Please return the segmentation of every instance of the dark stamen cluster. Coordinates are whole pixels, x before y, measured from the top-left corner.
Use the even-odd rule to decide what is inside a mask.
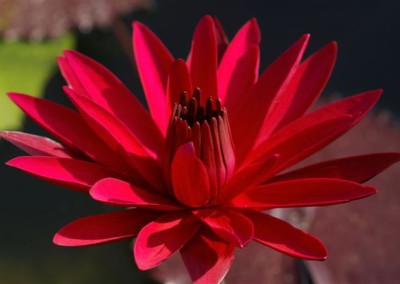
[[[205,106],[201,105],[201,92],[199,88],[195,88],[193,92],[192,97],[189,99],[187,92],[182,92],[179,102],[179,104],[175,104],[172,117],[176,118],[180,118],[186,121],[189,127],[192,127],[195,122],[199,122],[200,126],[204,121],[209,121],[214,117],[223,116],[223,112],[220,100],[218,99],[214,101],[212,97],[208,97],[205,103]]]

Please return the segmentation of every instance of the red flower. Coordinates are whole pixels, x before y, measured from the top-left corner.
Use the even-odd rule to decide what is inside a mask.
[[[60,141],[18,132],[3,132],[1,136],[31,155],[12,159],[8,164],[48,181],[74,189],[87,192],[97,201],[132,209],[82,218],[66,225],[53,237],[56,244],[67,246],[90,245],[135,237],[134,254],[138,267],[144,270],[153,268],[179,250],[193,282],[199,283],[217,283],[225,276],[233,260],[235,247],[244,248],[249,241],[254,240],[286,254],[304,259],[321,260],[328,256],[325,247],[318,239],[264,212],[269,209],[281,207],[320,206],[346,202],[375,194],[376,188],[361,184],[400,159],[399,153],[370,154],[329,161],[291,171],[284,171],[322,148],[354,126],[371,108],[379,98],[381,90],[365,92],[328,105],[308,114],[304,114],[321,93],[331,73],[336,57],[336,43],[332,42],[302,62],[309,35],[305,35],[278,58],[258,78],[259,48],[260,35],[255,19],[245,23],[229,45],[218,21],[206,15],[197,26],[188,60],[175,60],[157,37],[144,25],[135,22],[133,41],[136,61],[150,111],[146,110],[116,77],[98,63],[75,51],[68,51],[58,61],[68,85],[64,90],[78,111],[48,101],[14,93],[8,95],[23,111]]]

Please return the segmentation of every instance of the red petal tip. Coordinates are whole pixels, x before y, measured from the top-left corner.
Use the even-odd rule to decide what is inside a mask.
[[[17,156],[16,158],[14,158],[6,162],[5,161],[5,165],[12,167],[15,167],[14,163],[15,165],[15,160],[19,159],[18,158]]]
[[[257,19],[254,17],[250,19],[249,22],[252,27],[253,30],[256,31],[257,35],[257,42],[260,43],[261,39],[261,33],[258,23]]]
[[[135,30],[135,28],[140,28],[144,26],[145,25],[138,21],[134,21],[132,22],[132,26]]]
[[[28,95],[24,94],[17,93],[13,92],[7,92],[6,94],[13,102],[17,102],[15,101],[22,97],[28,97]]]
[[[371,195],[376,194],[378,192],[377,188],[373,187],[374,186],[365,185],[364,188],[365,186],[366,194],[361,198],[367,197]]]

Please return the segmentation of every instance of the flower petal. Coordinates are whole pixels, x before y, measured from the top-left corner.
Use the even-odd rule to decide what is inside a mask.
[[[149,153],[133,133],[119,120],[113,116],[107,111],[90,99],[77,93],[72,89],[65,87],[64,90],[70,99],[79,110],[87,121],[88,123],[105,142],[113,149],[118,151],[122,148],[131,154],[143,157],[147,157],[151,155]]]
[[[147,102],[149,106],[151,115],[165,137],[169,118],[167,117],[165,99],[167,83],[167,79],[170,66],[173,61],[173,57],[157,36],[149,29],[144,25],[138,22],[133,22],[133,46],[135,58]]]
[[[260,42],[260,31],[256,19],[253,18],[242,27],[229,45],[225,53],[218,70],[218,91],[219,97],[232,116],[235,110],[246,97],[246,95],[256,81],[258,76],[259,58],[259,50],[258,46]]]
[[[274,166],[274,173],[290,166],[296,163],[300,158],[304,158],[317,151],[325,146],[341,135],[351,127],[354,118],[349,115],[336,116],[336,117],[318,121],[318,124],[312,125],[311,126],[305,125],[301,128],[296,129],[292,128],[293,132],[281,133],[286,135],[278,135],[273,139],[269,139],[265,145],[260,145],[266,147],[257,147],[255,151],[259,157],[263,160],[263,156],[269,157],[273,154],[278,154],[279,156],[278,162]],[[269,171],[271,176],[272,168]]]
[[[276,164],[280,155],[274,154],[266,160],[259,164],[255,164],[251,165],[239,170],[234,175],[231,179],[229,179],[222,189],[218,197],[214,200],[213,204],[217,204],[224,203],[237,195],[243,191],[254,185],[258,185],[265,180],[265,175],[259,174],[266,172]]]
[[[117,153],[126,161],[135,171],[139,173],[146,182],[159,191],[162,191],[163,186],[163,182],[159,177],[161,173],[161,169],[157,161],[153,159],[148,151],[140,142],[132,132],[128,129],[117,119],[112,116],[99,106],[94,103],[90,100],[76,93],[71,89],[65,88],[66,93],[79,109],[90,125],[102,139],[104,141]]]
[[[285,90],[285,103],[281,103],[279,112],[281,112],[280,116],[281,118],[277,128],[280,128],[288,123],[304,114],[313,103],[319,96],[325,87],[331,74],[336,61],[337,53],[337,46],[336,42],[332,42],[321,49],[302,62]]]
[[[181,256],[192,280],[196,284],[221,283],[228,271],[234,258],[234,252],[235,246],[231,244],[224,242],[207,228],[204,228],[194,236],[181,250]]]
[[[15,131],[0,131],[0,137],[6,140],[30,155],[35,156],[52,156],[62,158],[72,158],[72,156],[69,152],[64,146],[57,142],[49,138],[26,133]]]
[[[252,220],[254,228],[254,239],[262,244],[270,247],[278,251],[288,255],[304,259],[315,260],[324,260],[327,256],[327,251],[322,242],[313,236],[305,232],[295,228],[289,224],[283,221],[266,214],[250,210],[244,213],[248,218]]]
[[[66,58],[63,56],[57,56],[57,62],[60,70],[63,77],[66,81],[69,87],[80,93],[85,94],[87,93],[85,88],[80,81],[76,74],[75,74]],[[91,94],[87,94],[88,96]]]
[[[189,94],[193,91],[191,80],[188,68],[185,61],[180,58],[172,63],[169,72],[167,88],[166,105],[167,103],[167,114],[168,118],[171,116],[174,105],[178,103],[180,99],[181,93],[185,92]]]
[[[242,208],[261,208],[265,210],[273,208],[320,206],[343,203],[369,196],[377,192],[374,187],[363,185],[353,182],[329,178],[310,178],[308,179],[302,179],[277,182],[254,187],[245,191],[239,195],[231,202],[232,206]]]
[[[195,212],[195,215],[201,219],[214,233],[224,240],[237,246],[243,248],[253,237],[253,226],[251,221],[246,217],[238,212],[233,211],[226,209],[219,208],[215,209],[209,208],[211,209],[202,209]]]
[[[177,200],[183,204],[192,207],[199,207],[207,203],[210,197],[210,189],[209,180],[206,168],[200,159],[196,157],[194,146],[192,142],[180,146],[176,152],[172,164],[172,182],[174,194]]]
[[[357,94],[329,104],[325,106],[320,108],[306,116],[303,118],[310,121],[314,119],[328,117],[339,114],[350,114],[356,117],[353,124],[354,125],[358,123],[378,101],[383,91],[381,89],[373,90]]]
[[[230,182],[225,186],[224,191],[227,195],[224,200],[228,199],[252,186],[266,181],[280,171],[290,166],[325,146],[346,131],[353,122],[353,118],[349,115],[343,115],[328,119],[318,121],[313,125],[301,125],[297,128],[290,128],[290,132],[281,133],[282,135],[270,139],[255,149],[250,157],[237,172]],[[240,187],[234,183],[235,179],[241,181]]]
[[[229,42],[228,38],[225,32],[221,23],[218,18],[214,16],[213,19],[212,17],[214,23],[216,35],[217,49],[218,59],[218,63],[219,63],[223,56],[228,46]]]
[[[127,238],[132,238],[136,236],[143,226],[155,219],[161,214],[158,211],[134,208],[134,209],[91,216],[90,216],[76,220],[65,226],[56,233],[53,239],[54,243],[61,246],[82,246],[91,245],[115,241]]]
[[[53,135],[65,145],[72,149],[80,151],[94,160],[109,166],[117,168],[121,168],[121,162],[114,155],[110,155],[111,149],[106,146],[90,128],[77,112],[60,105],[47,100],[36,98],[21,94],[13,93],[7,94],[13,102],[17,105],[31,118],[42,127]]]
[[[65,51],[65,58],[74,75],[81,84],[76,89],[74,84],[75,80],[68,80],[71,76],[66,77],[72,88],[78,93],[85,96],[90,99],[124,124],[129,129],[133,132],[140,142],[148,147],[155,152],[160,153],[163,139],[161,133],[149,114],[137,99],[114,74],[98,62],[75,51]],[[82,85],[85,92],[83,92]]]
[[[379,98],[381,90],[367,92],[344,99],[328,105],[313,112],[294,121],[278,131],[267,140],[254,149],[243,166],[244,167],[251,165],[263,165],[262,159],[268,162],[268,158],[274,154],[279,154],[280,158],[274,167],[265,172],[261,173],[265,177],[264,181],[284,169],[298,162],[327,145],[353,127],[369,111]]]
[[[114,205],[129,206],[140,207],[161,210],[177,210],[180,208],[177,204],[166,198],[158,194],[149,192],[124,181],[112,178],[107,178],[97,182],[90,190],[91,197],[98,201]]]
[[[75,159],[51,157],[31,156],[20,156],[9,161],[5,164],[19,169],[40,178],[57,185],[65,186],[71,189],[83,191],[88,191],[90,187],[100,180],[109,177],[119,177],[120,175],[109,169],[94,163]]]
[[[324,178],[335,178],[348,180],[356,182],[365,182],[372,178],[396,162],[400,161],[400,153],[378,153],[374,154],[370,154],[350,157],[326,161],[308,166],[277,176],[269,181],[272,182],[304,178],[315,178],[319,177]]]
[[[198,230],[201,224],[196,217],[187,211],[180,211],[165,214],[156,220],[150,223],[143,228],[138,235],[134,247],[134,254],[137,265],[139,269],[146,270],[157,266],[186,244],[186,243]]]
[[[193,87],[199,87],[204,95],[201,98],[201,105],[205,105],[205,101],[209,96],[216,98],[218,97],[217,82],[217,51],[216,32],[214,26],[214,22],[211,16],[204,16],[198,24],[194,33],[190,55],[189,68],[192,80]]]
[[[268,126],[262,127],[265,119],[278,102],[284,88],[288,84],[299,64],[310,36],[305,34],[303,37],[287,50],[271,64],[261,76],[250,92],[246,97],[243,103],[234,116],[230,116],[231,120],[232,132],[236,153],[236,160],[239,166],[254,145],[256,139],[260,132],[268,131]],[[246,133],[245,137],[242,133]]]

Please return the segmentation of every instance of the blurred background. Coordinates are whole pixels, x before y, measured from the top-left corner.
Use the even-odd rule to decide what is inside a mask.
[[[157,34],[176,57],[186,58],[194,28],[201,16],[208,13],[220,19],[230,38],[250,18],[257,17],[262,33],[261,56],[261,70],[304,33],[312,33],[306,56],[333,40],[339,43],[339,57],[332,77],[324,93],[321,103],[371,89],[383,88],[385,92],[374,112],[362,124],[309,161],[380,151],[400,151],[400,130],[397,122],[400,111],[400,95],[398,90],[400,37],[399,2],[387,0],[306,0],[302,1],[224,0],[216,1],[156,0],[0,0],[0,130],[21,130],[31,133],[47,135],[18,111],[6,98],[6,91],[23,92],[69,105],[62,91],[63,80],[56,66],[55,56],[61,54],[63,49],[75,49],[97,60],[109,68],[143,101],[143,95],[132,58],[131,43],[131,22],[136,19],[146,24]],[[0,243],[0,283],[73,283],[77,284],[96,283],[185,283],[187,279],[177,259],[149,273],[139,273],[135,267],[129,241],[89,248],[62,248],[52,244],[53,234],[66,223],[83,216],[104,212],[111,209],[90,200],[87,196],[48,184],[3,165],[6,161],[22,153],[4,141],[0,141],[1,170]],[[320,263],[298,261],[255,245],[239,251],[233,267],[226,279],[226,283],[392,283],[400,279],[400,242],[400,215],[399,166],[395,166],[370,182],[380,188],[379,195],[346,205],[317,209],[279,211],[274,213],[313,233],[325,242],[331,255],[326,262]]]

